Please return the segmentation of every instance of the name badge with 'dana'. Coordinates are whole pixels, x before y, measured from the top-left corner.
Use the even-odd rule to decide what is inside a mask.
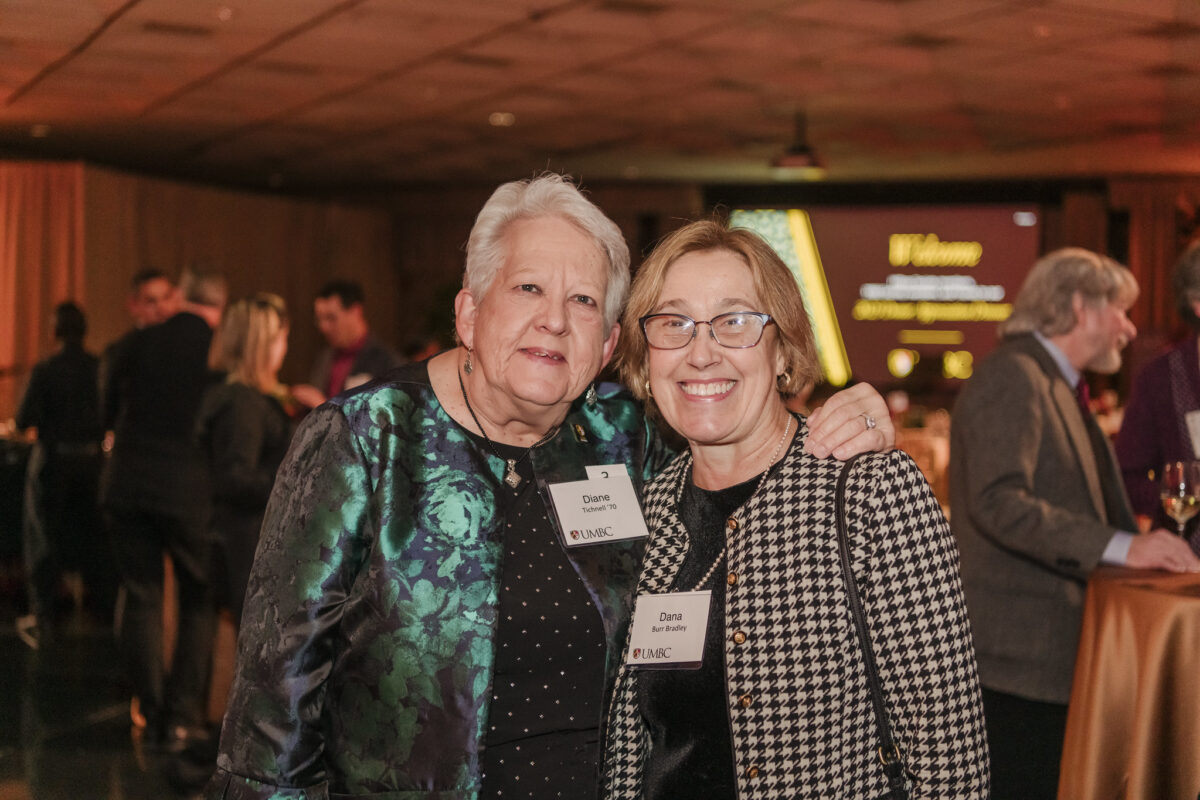
[[[660,668],[695,669],[701,666],[708,621],[711,591],[701,591],[638,595],[632,622],[629,646],[626,655],[626,664],[635,668]]]
[[[632,482],[624,464],[588,467],[586,480],[547,484],[551,502],[564,544],[569,548],[647,537],[648,532]]]

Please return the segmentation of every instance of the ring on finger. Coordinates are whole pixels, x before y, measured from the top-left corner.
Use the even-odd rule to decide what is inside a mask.
[[[866,430],[871,430],[876,428],[877,424],[876,420],[871,416],[865,413],[860,413],[859,416],[863,417],[865,422]]]

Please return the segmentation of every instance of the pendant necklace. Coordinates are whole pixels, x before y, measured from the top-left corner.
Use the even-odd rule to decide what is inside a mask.
[[[520,486],[522,479],[515,467],[522,461],[529,456],[532,450],[550,440],[560,427],[556,425],[530,446],[517,458],[506,458],[500,455],[477,416],[472,407],[467,394],[461,372],[458,372],[458,378],[464,402],[469,413],[479,430],[492,454],[505,462],[506,466],[503,482],[515,491]]]
[[[766,469],[760,477],[759,482],[750,498],[743,505],[749,503],[758,492],[766,480],[767,474],[775,463],[791,429],[792,418],[789,413],[785,426],[784,432],[769,460]],[[702,578],[697,583],[692,591],[699,591],[707,582],[726,554],[726,546],[723,546]]]

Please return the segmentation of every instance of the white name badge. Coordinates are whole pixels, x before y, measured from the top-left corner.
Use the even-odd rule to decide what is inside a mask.
[[[711,591],[701,591],[638,595],[632,620],[629,647],[626,656],[626,665],[638,668],[697,668],[701,665],[708,622]]]
[[[609,465],[600,469],[608,471],[610,477],[550,484],[548,487],[564,543],[568,548],[648,537],[648,532],[633,485],[624,465]]]

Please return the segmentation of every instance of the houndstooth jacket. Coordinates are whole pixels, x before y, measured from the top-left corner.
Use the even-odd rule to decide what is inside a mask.
[[[876,752],[874,719],[861,655],[840,572],[835,521],[835,483],[842,464],[831,459],[819,460],[803,452],[804,426],[784,459],[755,495],[727,521],[727,608],[724,635],[728,706],[739,798],[873,798],[885,796],[886,780]],[[912,798],[985,798],[988,792],[989,770],[978,676],[958,572],[958,555],[946,521],[921,472],[906,454],[896,451],[859,459],[847,482],[847,520],[854,564],[890,717],[912,784]],[[638,594],[668,592],[689,545],[676,508],[692,465],[691,455],[683,452],[648,488],[644,504],[651,537]],[[640,800],[647,733],[638,705],[637,670],[621,667],[606,732],[604,797]]]

